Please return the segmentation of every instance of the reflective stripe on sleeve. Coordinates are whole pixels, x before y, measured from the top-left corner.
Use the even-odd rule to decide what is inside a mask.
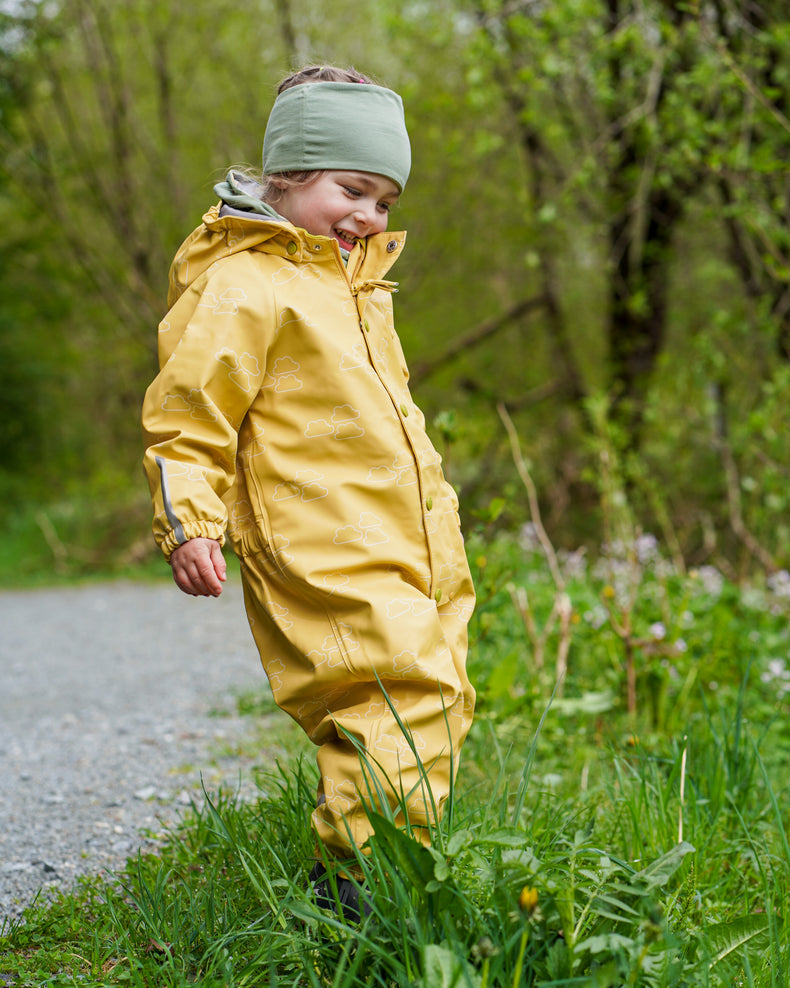
[[[171,526],[175,537],[179,545],[187,541],[183,527],[174,510],[170,498],[166,462],[162,457],[156,456],[155,460],[160,473],[162,498],[166,515]]]

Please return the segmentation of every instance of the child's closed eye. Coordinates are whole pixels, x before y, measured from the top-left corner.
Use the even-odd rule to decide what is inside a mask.
[[[350,198],[354,200],[359,200],[365,197],[367,193],[362,189],[344,184],[341,186],[345,194]],[[388,213],[398,204],[396,200],[384,200],[376,202],[376,208],[381,211]]]

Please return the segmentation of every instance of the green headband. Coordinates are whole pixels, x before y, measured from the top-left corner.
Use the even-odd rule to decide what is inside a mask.
[[[277,97],[267,125],[263,146],[263,173],[267,175],[292,171],[351,170],[379,174],[391,179],[402,192],[410,172],[411,154],[401,98],[391,90],[365,83],[322,82],[297,85],[284,91]]]

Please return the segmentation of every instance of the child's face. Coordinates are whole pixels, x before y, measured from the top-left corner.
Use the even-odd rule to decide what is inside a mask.
[[[311,234],[334,238],[345,250],[351,250],[357,240],[386,229],[389,209],[397,201],[399,194],[397,186],[390,179],[372,173],[349,171],[327,171],[305,184],[286,187],[276,205],[277,211],[293,224]]]

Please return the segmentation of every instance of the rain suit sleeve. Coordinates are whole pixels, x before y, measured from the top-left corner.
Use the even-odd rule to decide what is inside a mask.
[[[234,485],[239,428],[261,385],[265,370],[265,356],[275,324],[272,299],[254,270],[255,260],[247,252],[230,257],[199,278],[179,299],[160,326],[160,372],[145,394],[142,422],[146,445],[144,464],[154,504],[154,537],[168,560],[175,547],[192,538],[205,537],[224,543],[227,513],[223,497]]]

